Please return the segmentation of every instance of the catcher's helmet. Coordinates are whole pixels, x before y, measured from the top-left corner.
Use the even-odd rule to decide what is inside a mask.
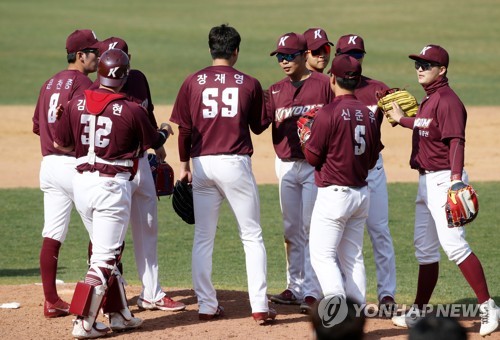
[[[100,83],[105,86],[112,87],[118,87],[122,85],[126,82],[128,76],[129,70],[129,59],[128,55],[121,50],[117,49],[111,49],[106,51],[101,55],[98,66],[98,78]]]

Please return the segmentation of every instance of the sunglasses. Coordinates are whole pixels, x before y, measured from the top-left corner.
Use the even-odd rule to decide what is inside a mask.
[[[439,65],[428,62],[420,61],[415,61],[415,69],[417,70],[420,68],[422,68],[423,71],[427,71],[431,69],[432,67],[439,66]]]
[[[290,62],[292,61],[299,55],[303,53],[304,52],[300,51],[293,54],[291,54],[277,53],[276,56],[279,63],[283,62],[283,60],[287,60],[285,61]]]
[[[325,45],[315,50],[309,50],[312,56],[318,56],[326,54],[330,54],[331,50],[331,49],[330,45]]]

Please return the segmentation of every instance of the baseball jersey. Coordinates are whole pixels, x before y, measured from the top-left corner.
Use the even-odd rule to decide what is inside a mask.
[[[298,87],[294,86],[288,77],[287,77],[269,87],[269,98],[266,102],[266,106],[270,119],[272,119],[272,139],[276,154],[281,159],[296,158],[303,159],[305,158],[301,148],[297,130],[297,121],[299,117],[314,107],[321,107],[331,102],[335,96],[331,89],[329,77],[323,74],[316,72],[312,72],[310,76]]]
[[[63,70],[56,74],[44,83],[41,89],[32,120],[33,122],[33,132],[40,136],[41,150],[43,156],[54,154],[67,154],[54,148],[53,144],[56,118],[57,107],[60,103],[65,108],[69,100],[83,93],[92,83],[89,77],[77,70]],[[74,155],[74,153],[69,153],[69,155]]]
[[[323,164],[315,168],[315,182],[318,187],[323,187],[334,185],[361,187],[367,185],[366,178],[369,170],[374,166],[378,156],[378,142],[380,138],[380,130],[374,113],[370,110],[353,95],[342,95],[335,98],[332,103],[325,106],[318,111],[311,132],[311,136],[304,146],[311,152],[323,160]]]
[[[381,110],[377,105],[378,100],[376,96],[376,92],[382,92],[390,88],[384,83],[380,81],[376,80],[363,76],[361,76],[360,82],[356,88],[354,92],[355,97],[366,105],[375,114],[379,128],[380,128],[383,121],[384,116]],[[379,149],[379,153],[385,147],[380,140]]]
[[[96,156],[107,161],[136,159],[142,149],[163,144],[162,139],[157,131],[150,123],[144,108],[136,103],[126,100],[123,94],[117,94],[105,89],[98,89],[94,91],[87,90],[81,95],[71,100],[66,111],[56,125],[55,142],[64,147],[74,145],[77,159],[86,156],[89,152],[89,145],[93,142]],[[84,163],[77,166],[78,171],[97,171],[107,174],[115,174],[121,172],[131,172],[130,167],[106,164],[97,161],[94,165]]]
[[[413,125],[412,150],[410,161],[411,168],[434,171],[443,170],[450,170],[451,166],[449,158],[449,147],[446,140],[450,138],[459,138],[465,140],[465,131],[467,116],[466,109],[456,93],[450,88],[446,76],[433,84],[431,92],[426,89],[427,95],[422,101],[420,105]]]
[[[230,66],[209,66],[187,77],[181,86],[175,102],[170,120],[178,125],[191,131],[191,149],[190,156],[195,157],[207,155],[228,154],[253,155],[253,148],[249,127],[254,133],[258,134],[265,130],[270,123],[267,117],[264,104],[262,87],[258,80],[237,70]]]
[[[157,122],[154,115],[154,106],[152,102],[150,88],[146,76],[140,71],[135,69],[131,69],[128,76],[125,84],[120,91],[122,93],[126,95],[127,99],[135,102],[139,104],[147,110],[148,116],[152,125],[156,128],[158,128]],[[98,77],[89,89],[92,90],[99,88],[100,84]]]

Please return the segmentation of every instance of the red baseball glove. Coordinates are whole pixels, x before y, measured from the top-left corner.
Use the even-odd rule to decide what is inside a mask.
[[[449,189],[448,190],[447,201],[445,209],[448,221],[448,227],[461,227],[473,221],[477,216],[479,209],[479,205],[477,195],[475,191],[471,186],[460,181],[453,181]]]
[[[297,121],[297,131],[302,148],[309,138],[311,134],[311,130],[317,111],[319,111],[320,107],[314,107],[301,116]]]

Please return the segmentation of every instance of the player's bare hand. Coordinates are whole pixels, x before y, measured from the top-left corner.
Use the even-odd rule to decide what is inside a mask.
[[[154,150],[157,157],[162,163],[165,162],[166,156],[166,151],[163,145],[159,148]]]
[[[56,119],[59,120],[61,118],[64,111],[64,109],[62,105],[63,104],[59,104],[56,108]]]
[[[166,123],[161,123],[160,128],[162,130],[166,130],[169,134],[170,135],[174,135],[173,129],[172,128],[170,124]]]
[[[191,183],[192,183],[192,174],[190,168],[190,163],[189,161],[185,161],[180,163],[179,180],[184,182]]]
[[[392,110],[386,111],[385,115],[386,115],[387,118],[391,118],[398,123],[400,122],[401,118],[405,117],[404,116],[404,112],[403,111],[397,102],[392,102]]]

